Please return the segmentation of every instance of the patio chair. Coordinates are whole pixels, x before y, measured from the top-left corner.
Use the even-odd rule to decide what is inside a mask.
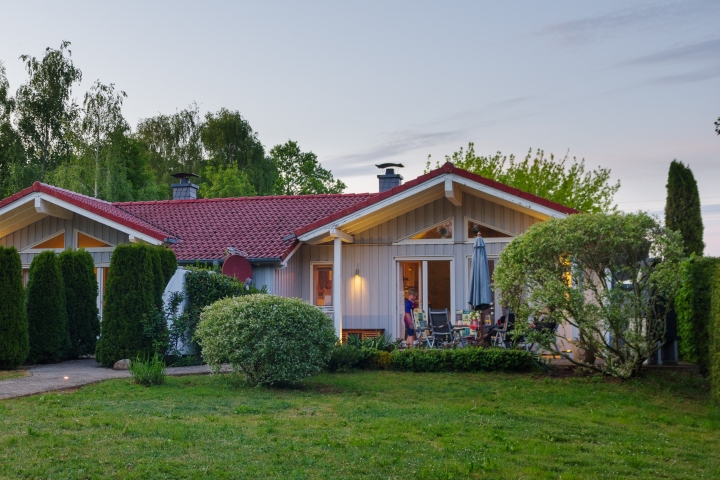
[[[511,348],[513,345],[513,340],[509,334],[513,331],[514,328],[515,318],[514,314],[510,313],[507,320],[503,325],[502,329],[496,331],[494,336],[491,339],[491,345],[494,347],[499,347],[505,349]]]
[[[436,310],[429,309],[430,324],[433,340],[433,347],[437,346],[438,347],[453,343],[454,337],[453,327],[450,323],[448,309]]]
[[[413,316],[414,320],[415,332],[418,344],[419,345],[424,341],[428,347],[433,348],[434,342],[434,338],[432,335],[428,336],[426,331],[430,330],[430,326],[428,326],[424,312],[420,311],[416,311]]]

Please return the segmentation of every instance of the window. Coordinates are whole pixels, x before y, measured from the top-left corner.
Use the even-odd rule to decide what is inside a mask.
[[[416,234],[410,237],[411,240],[421,240],[444,239],[453,239],[453,219],[448,219]]]
[[[507,232],[502,231],[495,228],[474,220],[466,219],[467,240],[474,240],[477,236],[479,232],[484,239],[493,238],[511,238],[514,236]]]
[[[96,238],[78,231],[77,236],[77,248],[83,248],[87,249],[92,248],[102,248],[111,247],[113,246]]]
[[[333,265],[331,264],[312,264],[312,294],[313,304],[320,307],[332,307],[332,293]]]
[[[53,250],[57,252],[63,251],[65,247],[65,230],[62,230],[31,245],[20,251],[20,253],[39,253],[46,250]]]

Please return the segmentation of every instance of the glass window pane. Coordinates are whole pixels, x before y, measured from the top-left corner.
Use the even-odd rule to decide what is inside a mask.
[[[474,239],[479,232],[483,238],[510,238],[511,235],[498,231],[492,228],[472,221],[468,221],[468,229],[467,231],[468,239]]]
[[[424,239],[452,239],[453,225],[453,220],[451,219],[443,223],[430,228],[411,237],[411,239],[415,240]]]
[[[313,303],[317,306],[332,306],[332,265],[313,265]]]

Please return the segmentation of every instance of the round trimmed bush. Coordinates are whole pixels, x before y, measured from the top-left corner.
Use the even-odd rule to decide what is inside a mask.
[[[4,248],[0,246],[0,369],[10,369],[15,368],[23,363],[27,358],[29,351],[28,325],[26,317],[24,302],[24,294],[22,282],[22,267],[20,257],[15,247]]]
[[[44,251],[36,256],[31,263],[27,288],[26,312],[29,326],[30,353],[29,358],[33,363],[48,363],[57,362],[64,359],[70,348],[70,342],[67,327],[67,319],[64,286],[57,256],[54,251]]]
[[[65,288],[66,308],[68,319],[68,331],[70,339],[70,349],[67,358],[74,358],[95,353],[97,337],[100,332],[99,314],[97,305],[98,287],[97,279],[94,270],[94,261],[92,255],[84,250],[64,250],[58,257]]]
[[[203,357],[216,372],[222,363],[230,363],[234,370],[245,374],[249,382],[255,384],[272,385],[296,383],[321,371],[327,364],[337,339],[332,321],[324,312],[299,299],[260,294],[246,296],[223,299],[204,309],[195,335],[202,347]]]

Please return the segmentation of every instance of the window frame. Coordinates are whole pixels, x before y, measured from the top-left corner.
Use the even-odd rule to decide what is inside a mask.
[[[50,235],[39,240],[19,251],[18,253],[22,254],[33,253],[41,253],[45,251],[53,251],[56,253],[60,253],[65,250],[65,247],[61,248],[37,248],[35,247],[58,236],[66,234],[66,229],[62,229]],[[66,237],[64,237],[64,243],[67,243]]]
[[[510,237],[482,237],[485,243],[508,243],[514,239],[517,234],[508,231],[493,225],[466,216],[463,223],[464,227],[463,230],[463,234],[466,238],[465,243],[474,243],[476,237],[469,237],[468,234],[469,223],[472,222],[508,235]]]
[[[414,244],[451,244],[455,243],[455,217],[450,217],[427,227],[425,227],[393,243],[393,245]],[[451,238],[425,239],[413,239],[412,237],[440,226],[449,222],[453,223],[450,230],[451,234]]]
[[[73,229],[73,245],[78,249],[82,248],[88,252],[93,252],[97,253],[104,252],[113,252],[116,246],[110,242],[97,237],[86,232],[82,231],[78,229]],[[79,235],[80,233],[93,239],[103,243],[110,245],[109,247],[90,247],[92,248],[79,247]]]
[[[315,307],[327,310],[334,310],[334,298],[332,299],[333,305],[328,306],[316,304],[317,298],[316,294],[315,273],[315,267],[320,266],[329,266],[334,278],[334,262],[330,261],[311,261],[310,264],[310,303]],[[333,277],[333,282],[335,280]]]

